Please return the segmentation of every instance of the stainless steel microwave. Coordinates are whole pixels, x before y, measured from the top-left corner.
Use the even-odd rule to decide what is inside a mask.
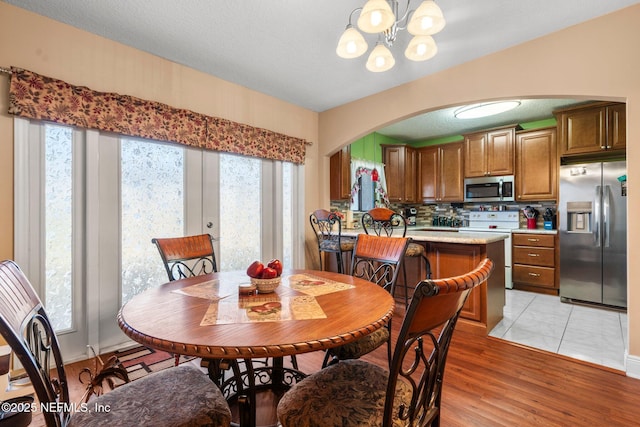
[[[510,202],[515,201],[514,194],[514,175],[508,175],[506,176],[496,176],[488,177],[468,178],[464,180],[464,189],[465,193],[464,202]]]

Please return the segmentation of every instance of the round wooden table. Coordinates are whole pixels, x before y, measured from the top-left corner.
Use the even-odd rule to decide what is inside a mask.
[[[122,307],[118,315],[118,324],[127,336],[146,346],[176,354],[195,356],[212,361],[218,371],[209,375],[223,387],[223,383],[214,377],[220,375],[220,361],[243,359],[250,372],[250,394],[255,398],[254,376],[251,358],[274,358],[274,367],[269,367],[271,376],[270,387],[277,383],[289,387],[282,369],[282,357],[336,347],[356,340],[380,328],[390,320],[394,309],[394,300],[389,293],[376,284],[344,274],[312,270],[285,270],[282,275],[282,284],[272,293],[244,297],[238,294],[239,285],[250,283],[245,272],[220,272],[166,283],[137,295]],[[264,318],[250,308],[274,302],[281,303],[282,320],[278,320],[278,313],[266,313]],[[300,380],[305,374],[293,372],[293,382]],[[252,411],[250,424],[255,424],[255,406]]]

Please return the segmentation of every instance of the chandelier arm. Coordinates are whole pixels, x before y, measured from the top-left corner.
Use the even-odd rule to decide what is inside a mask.
[[[358,7],[351,11],[350,15],[349,16],[349,26],[352,26],[352,22],[353,14],[358,11],[361,12],[363,8],[362,7]]]
[[[416,10],[410,10],[409,8],[411,0],[407,0],[405,11],[402,17],[396,19],[396,25],[398,30],[404,30],[407,28],[410,16]],[[404,26],[400,26],[399,24],[404,21]]]

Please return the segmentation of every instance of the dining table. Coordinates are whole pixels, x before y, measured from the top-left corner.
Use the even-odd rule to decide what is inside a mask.
[[[241,426],[256,426],[256,394],[266,388],[283,392],[307,375],[296,368],[284,367],[283,358],[308,352],[325,350],[355,341],[373,332],[390,321],[395,307],[394,300],[388,292],[374,283],[348,275],[325,271],[302,269],[290,269],[282,272],[280,284],[272,292],[262,293],[249,290],[250,279],[244,271],[217,272],[164,283],[143,291],[124,304],[118,315],[118,324],[126,335],[140,344],[177,355],[193,356],[204,359],[210,378],[218,384],[230,403],[238,405],[239,422]]]

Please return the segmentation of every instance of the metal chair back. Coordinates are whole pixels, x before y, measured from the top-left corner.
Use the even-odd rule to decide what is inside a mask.
[[[213,244],[214,238],[209,234],[203,234],[191,236],[170,238],[153,238],[152,242],[158,249],[170,281],[206,274],[217,272],[217,264]]]
[[[407,420],[406,425],[415,426],[439,425],[441,396],[445,366],[452,336],[461,310],[470,292],[489,278],[495,264],[487,257],[473,270],[461,276],[433,280],[429,279],[421,281],[417,286],[402,324],[393,354],[386,395],[383,426],[392,426],[394,419]],[[411,405],[400,409],[400,413],[393,414],[396,385],[398,381],[403,381],[411,387]]]

